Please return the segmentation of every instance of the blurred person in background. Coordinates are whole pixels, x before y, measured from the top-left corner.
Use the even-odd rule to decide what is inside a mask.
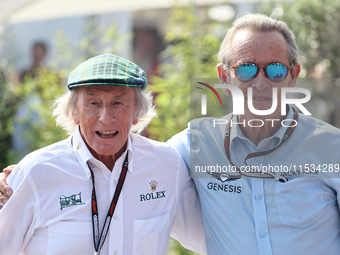
[[[136,29],[134,33],[134,38],[133,42],[134,46],[134,54],[133,58],[140,67],[146,72],[148,81],[153,76],[158,74],[157,68],[160,63],[158,54],[161,50],[162,46],[161,41],[158,34],[156,30],[149,29],[140,27]]]
[[[28,153],[36,149],[35,145],[35,141],[41,139],[39,136],[39,132],[46,129],[48,123],[44,111],[44,106],[49,103],[49,99],[46,99],[47,83],[55,83],[55,86],[61,86],[61,81],[57,74],[45,67],[45,60],[48,53],[47,45],[42,41],[37,41],[32,45],[31,59],[31,66],[27,69],[21,72],[19,77],[19,81],[16,86],[15,92],[19,98],[16,111],[13,120],[13,132],[11,137],[13,150],[13,156],[16,160],[20,160]]]
[[[48,51],[48,49],[46,43],[42,41],[37,41],[33,44],[31,54],[31,65],[29,68],[22,71],[19,76],[19,81],[22,82],[24,81],[26,76],[28,76],[28,78],[35,78],[39,76],[41,71],[45,68],[45,61]]]

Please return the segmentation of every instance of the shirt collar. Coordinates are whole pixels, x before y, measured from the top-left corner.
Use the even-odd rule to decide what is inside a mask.
[[[286,131],[287,131],[288,127],[288,125],[291,125],[291,120],[295,119],[294,118],[294,112],[293,108],[289,105],[288,106],[288,113],[286,119],[286,120],[290,120],[286,122],[283,123],[287,126],[281,126],[277,132],[272,136],[275,137],[279,138],[279,142],[281,142]]]
[[[73,143],[72,141],[73,150],[79,162],[87,177],[90,178],[91,174],[89,169],[87,163],[89,160],[98,161],[91,153],[85,143],[80,133],[79,126],[78,126],[73,134]],[[116,160],[116,162],[121,158],[125,159],[125,158],[127,151],[129,155],[128,158],[128,169],[132,174],[133,164],[133,153],[131,141],[131,134],[129,134],[128,139],[127,145],[127,149],[124,152],[119,159]]]
[[[245,137],[240,127],[241,124],[233,124],[232,128],[231,126],[230,139],[230,143],[231,145],[233,141],[236,137],[236,139],[240,139],[245,141],[249,141],[249,139]],[[287,126],[281,126],[274,135],[270,137],[265,139],[271,140],[272,139],[276,139],[277,141],[275,146],[276,146],[281,142],[286,131],[290,123],[286,122],[288,123],[283,123]],[[288,109],[288,113],[286,118],[287,120],[291,120],[294,119],[294,113],[293,109],[289,104]],[[232,122],[235,123],[239,123],[237,114],[232,117]]]

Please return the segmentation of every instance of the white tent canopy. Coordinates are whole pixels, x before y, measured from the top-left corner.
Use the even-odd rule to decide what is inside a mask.
[[[226,3],[232,1],[220,0],[183,0],[179,1],[173,0],[0,0],[0,23],[20,23],[24,22],[42,20],[83,15],[90,15],[122,11],[132,11],[156,9],[170,8],[172,6],[176,3],[192,3],[196,5],[209,5]]]

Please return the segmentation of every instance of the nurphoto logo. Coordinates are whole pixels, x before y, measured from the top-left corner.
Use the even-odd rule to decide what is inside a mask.
[[[206,115],[207,113],[207,95],[208,94],[210,95],[210,96],[213,100],[215,104],[216,105],[217,105],[216,101],[212,93],[208,90],[204,88],[199,87],[195,87],[202,90],[207,93],[207,94],[206,94],[202,94],[201,99],[201,113],[202,115]],[[205,83],[200,82],[196,82],[198,83],[202,85],[203,85],[211,90],[217,97],[218,98],[221,105],[222,107],[222,102],[220,97],[216,90],[211,86]]]
[[[207,95],[208,93],[213,100],[216,106],[217,105],[216,101],[212,93],[207,89],[209,89],[216,95],[220,102],[221,107],[222,105],[222,101],[215,88],[219,88],[226,89],[230,90],[233,100],[233,109],[232,111],[234,115],[244,115],[245,111],[245,97],[241,89],[234,85],[226,84],[215,84],[214,88],[206,83],[196,82],[204,86],[207,88],[195,87],[202,90],[207,93],[201,95],[201,115],[207,115]],[[307,102],[311,99],[311,95],[310,91],[304,88],[294,87],[281,87],[281,115],[286,115],[287,105],[294,105],[305,115],[313,115],[302,105]],[[274,87],[272,90],[272,105],[270,109],[264,110],[259,110],[254,108],[252,99],[253,97],[253,90],[250,86],[247,89],[247,105],[250,112],[256,115],[261,116],[265,116],[274,113],[278,106],[278,88]],[[264,121],[260,119],[253,119],[248,121],[248,125],[252,127],[261,127],[264,125]],[[305,95],[303,98],[289,98],[286,96],[290,93],[297,93]],[[295,123],[290,126],[296,126],[297,122],[292,119],[285,119],[281,125],[286,127],[290,127],[285,123],[290,122]],[[222,119],[217,119],[214,121],[214,125],[226,124],[226,120]],[[274,121],[281,121],[278,119],[265,119],[274,125]],[[245,125],[245,123],[233,123],[236,124],[241,124]],[[257,125],[252,125],[255,123],[261,123]]]

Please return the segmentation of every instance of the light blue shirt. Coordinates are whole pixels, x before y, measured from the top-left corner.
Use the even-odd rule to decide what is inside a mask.
[[[246,160],[249,166],[268,167],[296,170],[282,173],[291,180],[285,184],[273,179],[252,178],[244,177],[233,181],[219,180],[204,171],[209,167],[215,166],[215,171],[224,171],[231,166],[226,155],[224,145],[224,136],[226,124],[214,126],[214,118],[197,119],[190,122],[189,128],[174,136],[168,142],[180,152],[190,170],[191,175],[194,180],[201,202],[208,254],[220,255],[229,254],[259,254],[263,255],[272,254],[295,254],[299,255],[308,254],[340,254],[340,223],[338,197],[340,186],[339,172],[340,156],[340,130],[316,119],[300,114],[298,123],[293,133],[283,145],[273,152],[267,155]],[[261,141],[257,146],[244,136],[238,124],[232,126],[230,139],[231,160],[236,166],[241,167],[246,156],[250,153],[264,151],[274,148],[280,143],[287,128],[282,126],[274,135]],[[293,119],[293,112],[291,108],[286,119]],[[219,120],[230,120],[230,114]],[[289,126],[289,121],[284,124]],[[238,120],[234,117],[234,123]],[[329,173],[333,167],[333,173]]]

